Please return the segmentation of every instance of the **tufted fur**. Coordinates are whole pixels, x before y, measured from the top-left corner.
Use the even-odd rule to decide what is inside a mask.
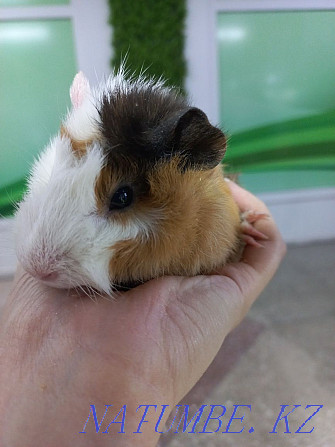
[[[210,272],[227,261],[237,249],[240,229],[239,214],[225,182],[219,165],[226,148],[226,140],[221,130],[211,125],[203,112],[191,106],[172,89],[167,88],[159,81],[140,79],[127,79],[122,71],[109,78],[92,92],[82,74],[77,76],[71,89],[73,107],[64,121],[60,131],[35,163],[29,183],[29,190],[17,213],[17,253],[20,261],[28,272],[56,287],[67,287],[89,285],[111,295],[113,285],[135,281],[143,281],[162,275],[193,275]],[[129,207],[119,211],[109,211],[109,203],[116,190],[126,185],[134,190],[134,201]]]

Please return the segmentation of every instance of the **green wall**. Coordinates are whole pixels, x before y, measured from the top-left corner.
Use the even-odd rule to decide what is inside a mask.
[[[220,13],[217,20],[218,56],[219,61],[221,126],[232,136],[226,160],[233,168],[244,173],[241,178],[244,185],[256,192],[323,186],[335,186],[335,94],[335,12],[310,11],[306,12],[272,12]]]
[[[146,75],[158,78],[162,76],[168,85],[183,87],[186,70],[186,65],[184,57],[184,23],[186,15],[186,0],[146,0],[142,1],[126,0],[108,0],[111,12],[110,21],[113,31],[113,50],[114,54],[112,66],[117,68],[126,57],[126,65],[130,71],[139,74],[144,68]]]

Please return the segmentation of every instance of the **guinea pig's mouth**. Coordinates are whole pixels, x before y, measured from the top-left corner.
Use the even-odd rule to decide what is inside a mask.
[[[94,298],[103,296],[106,293],[102,291],[97,287],[89,285],[79,285],[72,288],[76,290],[79,295],[85,295],[89,297],[93,297]],[[111,292],[113,297],[113,292],[126,292],[140,285],[145,283],[147,281],[143,281],[137,280],[139,281],[134,281],[115,283],[111,284]],[[108,292],[107,296],[111,294]]]
[[[133,280],[135,281],[130,281],[117,283],[113,283],[112,286],[112,290],[117,292],[128,291],[148,281],[136,280],[137,281]]]

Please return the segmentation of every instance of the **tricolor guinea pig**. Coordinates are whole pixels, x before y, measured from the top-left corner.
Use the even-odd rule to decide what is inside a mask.
[[[209,273],[231,260],[241,244],[241,217],[224,177],[220,163],[226,151],[226,138],[220,129],[211,125],[205,114],[197,108],[190,106],[186,99],[159,81],[127,78],[121,70],[92,91],[82,72],[76,76],[70,90],[72,107],[57,134],[34,164],[28,185],[28,191],[19,207],[16,217],[17,253],[19,261],[27,272],[51,286],[65,288],[88,286],[109,294],[116,288],[139,283],[165,275],[193,275]]]

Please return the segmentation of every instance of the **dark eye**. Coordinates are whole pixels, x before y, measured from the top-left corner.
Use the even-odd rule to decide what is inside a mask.
[[[109,206],[109,211],[123,209],[127,207],[132,203],[133,199],[133,192],[132,188],[128,186],[123,186],[125,187],[120,188],[116,191],[111,199]]]

